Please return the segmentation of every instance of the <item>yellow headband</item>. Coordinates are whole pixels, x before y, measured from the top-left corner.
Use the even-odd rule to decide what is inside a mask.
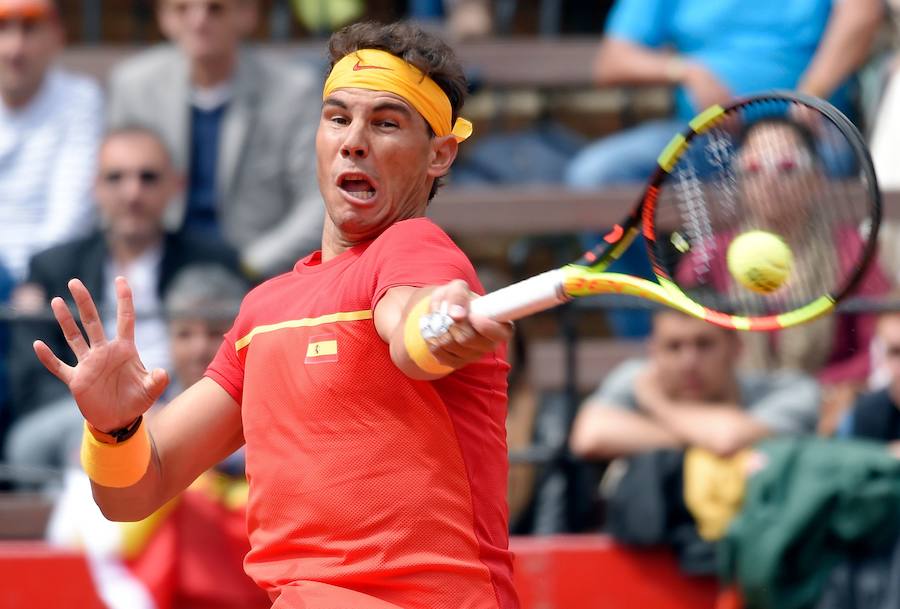
[[[323,99],[339,88],[357,88],[386,91],[396,94],[410,103],[424,118],[437,136],[445,136],[452,133],[459,142],[467,139],[472,133],[472,124],[466,119],[459,117],[451,129],[452,108],[448,97],[432,79],[405,61],[387,52],[374,49],[360,49],[344,57],[335,64],[325,84],[323,95]]]

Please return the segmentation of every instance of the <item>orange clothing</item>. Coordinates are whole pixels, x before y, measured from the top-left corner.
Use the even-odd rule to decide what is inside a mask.
[[[506,496],[507,465],[505,435],[507,366],[502,349],[435,382],[413,381],[391,362],[388,346],[377,334],[372,314],[381,297],[392,287],[434,285],[461,277],[477,292],[482,289],[468,259],[436,225],[423,218],[397,223],[373,241],[354,247],[324,265],[318,252],[298,262],[293,271],[270,281],[251,292],[207,374],[241,403],[250,494],[248,512],[251,549],[245,561],[246,571],[271,594],[277,609],[517,609],[508,544]]]

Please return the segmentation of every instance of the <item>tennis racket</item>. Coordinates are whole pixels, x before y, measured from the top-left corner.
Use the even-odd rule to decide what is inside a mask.
[[[518,319],[580,297],[611,293],[631,295],[654,301],[723,327],[744,330],[772,331],[801,324],[828,313],[859,284],[874,256],[881,217],[881,199],[872,162],[860,133],[842,113],[821,99],[784,91],[771,91],[705,109],[667,144],[641,197],[629,215],[577,261],[472,300],[471,311],[503,322]],[[729,271],[728,252],[736,237],[756,230],[775,235],[789,248],[792,259],[788,275],[778,286],[763,293],[749,288]],[[638,233],[643,233],[656,281],[604,271],[631,245]],[[422,318],[420,328],[425,339],[444,333],[452,322],[448,316],[436,313]],[[764,257],[772,254],[764,249],[752,254]]]

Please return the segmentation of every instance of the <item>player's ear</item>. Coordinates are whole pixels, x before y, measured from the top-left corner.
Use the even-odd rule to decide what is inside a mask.
[[[440,137],[435,136],[431,140],[431,151],[428,170],[428,175],[435,178],[443,176],[447,174],[457,155],[458,149],[458,142],[453,134]]]

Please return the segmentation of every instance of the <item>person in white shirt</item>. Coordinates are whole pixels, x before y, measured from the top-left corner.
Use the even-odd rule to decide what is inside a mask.
[[[0,261],[18,282],[24,278],[29,257],[37,251],[88,232],[94,224],[90,193],[103,123],[103,100],[99,85],[87,78],[66,72],[53,65],[63,45],[63,33],[58,11],[52,0],[0,0]]]

